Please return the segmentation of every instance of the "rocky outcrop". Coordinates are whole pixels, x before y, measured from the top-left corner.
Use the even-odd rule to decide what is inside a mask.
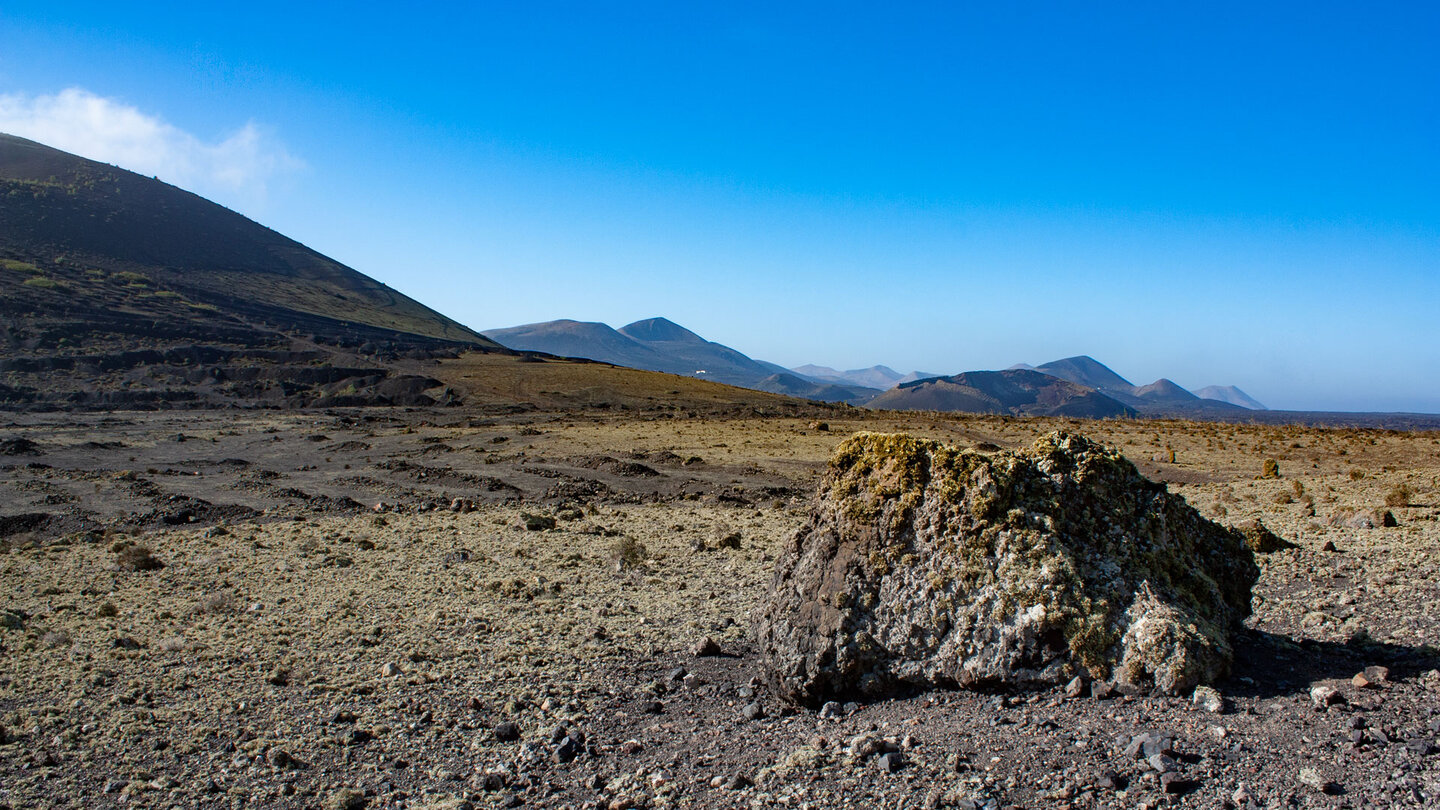
[[[1298,548],[1298,545],[1287,540],[1274,533],[1257,518],[1243,523],[1234,528],[1242,535],[1247,545],[1255,554],[1269,554],[1290,549]]]
[[[1161,484],[1146,480],[1122,455],[1075,435],[1054,432],[1026,450],[985,455],[903,435],[858,434],[837,448],[808,520],[784,549],[755,622],[756,635],[770,662],[772,686],[791,700],[812,705],[836,698],[877,698],[913,688],[1059,684],[1075,676],[1111,680],[1120,686],[1176,694],[1225,675],[1231,662],[1230,629],[1250,613],[1250,593],[1259,573],[1242,536],[1205,519]]]

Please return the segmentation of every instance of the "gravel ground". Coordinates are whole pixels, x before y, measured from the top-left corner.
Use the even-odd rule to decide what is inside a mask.
[[[32,440],[36,450],[0,458],[0,582],[0,803],[12,807],[770,807],[1380,807],[1440,805],[1440,611],[1440,502],[1434,434],[1168,423],[1064,423],[1115,445],[1213,519],[1232,524],[1256,518],[1299,547],[1260,557],[1262,575],[1233,676],[1197,700],[1059,690],[1036,693],[933,692],[872,704],[795,710],[766,693],[748,636],[751,614],[770,575],[776,546],[801,524],[813,477],[832,447],[854,429],[899,429],[964,443],[1022,444],[1060,421],[875,415],[825,425],[778,419],[643,420],[599,413],[489,419],[412,411],[335,413],[17,417],[0,431],[0,441]],[[1281,478],[1257,480],[1264,458],[1278,458]],[[1412,490],[1404,507],[1384,502],[1400,485]]]

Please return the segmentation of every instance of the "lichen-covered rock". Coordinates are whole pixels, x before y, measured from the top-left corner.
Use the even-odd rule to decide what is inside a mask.
[[[1163,485],[1144,479],[1123,456],[1074,434],[1052,433],[1027,450],[983,455],[904,435],[861,434],[839,446],[814,502],[810,519],[780,554],[770,590],[755,617],[756,636],[770,660],[772,685],[787,698],[814,706],[832,698],[881,697],[907,688],[1058,684],[1080,674],[1176,695],[1223,676],[1231,663],[1230,628],[1250,613],[1250,594],[1259,572],[1241,534],[1207,521]]]
[[[1243,537],[1247,545],[1254,553],[1263,554],[1268,554],[1299,547],[1296,544],[1286,540],[1273,532],[1258,519],[1253,519],[1235,527]]]

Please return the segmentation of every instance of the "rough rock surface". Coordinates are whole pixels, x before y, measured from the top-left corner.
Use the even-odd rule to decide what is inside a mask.
[[[1298,546],[1274,533],[1257,518],[1243,523],[1235,527],[1244,538],[1247,545],[1255,554],[1268,554],[1291,549],[1298,548]]]
[[[1122,455],[1079,436],[1055,432],[1023,451],[980,454],[905,435],[859,433],[837,448],[808,519],[780,554],[769,593],[755,616],[756,636],[770,659],[772,686],[790,700],[816,705],[836,697],[883,697],[909,688],[1060,684],[1076,676],[1112,680],[1123,687],[1177,694],[1226,675],[1231,662],[1230,629],[1250,614],[1250,594],[1259,572],[1241,535],[1209,521],[1162,485],[1146,480]]]

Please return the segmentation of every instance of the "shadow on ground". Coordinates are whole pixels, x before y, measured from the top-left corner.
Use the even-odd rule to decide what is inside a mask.
[[[1364,639],[1354,639],[1344,643],[1292,638],[1286,635],[1248,629],[1234,635],[1235,661],[1231,676],[1225,684],[1227,693],[1239,697],[1269,698],[1306,692],[1318,680],[1349,679],[1369,665],[1381,665],[1389,668],[1392,680],[1412,678],[1430,669],[1440,668],[1440,652],[1428,646],[1413,647]]]

